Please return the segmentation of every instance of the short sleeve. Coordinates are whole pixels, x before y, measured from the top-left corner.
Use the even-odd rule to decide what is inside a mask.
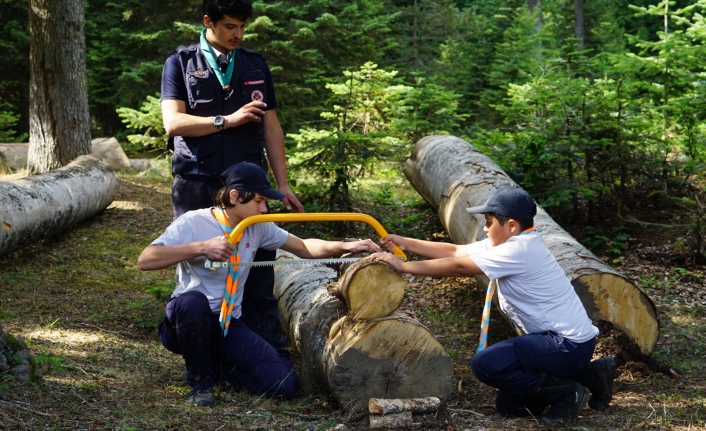
[[[271,72],[267,63],[263,59],[264,66],[264,70],[266,86],[266,92],[267,98],[265,102],[267,105],[267,110],[276,109],[278,106],[276,97],[275,92],[274,83]]]
[[[179,62],[176,53],[172,53],[167,59],[163,69],[161,85],[161,100],[180,100],[186,102],[188,101],[188,96],[184,76]]]
[[[188,223],[187,218],[182,215],[172,222],[167,228],[164,233],[152,242],[151,245],[157,245],[170,246],[186,244],[196,241],[195,240],[193,229],[190,223]]]
[[[469,256],[487,277],[491,279],[498,279],[510,276],[515,276],[524,273],[527,267],[527,256],[522,247],[514,238],[510,238],[509,240],[484,252],[475,254]]]

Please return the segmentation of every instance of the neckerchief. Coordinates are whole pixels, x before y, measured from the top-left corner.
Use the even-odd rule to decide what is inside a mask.
[[[230,83],[234,68],[235,51],[231,52],[227,69],[225,75],[221,70],[217,57],[211,46],[207,41],[205,35],[207,30],[203,28],[200,38],[201,49],[216,76],[224,91],[229,92],[231,88]]]
[[[488,285],[482,317],[479,344],[476,353],[480,352],[487,347],[487,339],[490,316],[490,308],[497,284],[497,280],[491,280]],[[531,227],[518,234],[523,235],[535,230],[533,225]]]
[[[240,266],[236,266],[228,265],[228,271],[223,298],[220,311],[219,322],[223,331],[223,337],[227,335],[238,288],[238,283]],[[225,235],[227,239],[233,230],[230,226],[223,210],[218,206],[213,213]],[[235,240],[236,248],[229,259],[229,263],[240,263],[240,258],[238,247],[239,243],[243,235],[242,231]]]

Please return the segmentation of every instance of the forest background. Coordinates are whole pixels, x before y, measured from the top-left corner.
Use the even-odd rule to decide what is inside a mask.
[[[639,208],[640,202],[678,207],[676,243],[696,261],[703,262],[704,210],[700,182],[706,148],[704,101],[706,90],[705,20],[706,0],[651,1],[645,0],[548,1],[466,0],[355,0],[343,2],[328,0],[268,1],[255,1],[255,15],[241,44],[263,54],[272,68],[291,167],[303,180],[293,184],[309,210],[351,210],[356,207],[355,184],[360,178],[397,170],[417,140],[429,134],[452,134],[465,138],[494,159],[560,223],[584,224],[587,243],[617,252],[626,244],[625,225],[641,221],[628,219],[625,210]],[[162,63],[177,45],[194,43],[201,28],[201,1],[85,0],[88,90],[93,137],[116,136],[130,155],[163,154],[166,139],[158,103]],[[28,2],[0,0],[0,45],[4,53],[0,87],[0,143],[28,140],[29,71]]]
[[[704,294],[704,185],[706,66],[706,0],[664,2],[641,0],[548,1],[452,0],[302,0],[254,2],[256,14],[241,45],[263,53],[272,70],[279,104],[278,115],[286,135],[292,185],[308,211],[362,211],[375,214],[389,231],[434,240],[448,240],[429,206],[402,184],[401,166],[417,140],[432,133],[461,136],[492,158],[517,182],[527,189],[559,224],[646,291],[659,307],[662,338],[653,356],[686,377],[678,381],[649,370],[637,375],[635,365],[622,367],[617,399],[608,415],[584,412],[583,424],[591,429],[695,429],[705,424],[703,363],[706,305]],[[28,339],[44,374],[53,376],[41,385],[22,387],[21,397],[33,409],[9,411],[8,381],[0,380],[0,424],[25,423],[32,429],[86,429],[184,429],[190,423],[220,427],[223,417],[181,408],[185,388],[176,382],[183,365],[154,341],[153,331],[164,307],[158,300],[173,289],[172,272],[141,274],[133,264],[138,253],[170,220],[168,158],[158,101],[162,64],[177,45],[194,43],[202,26],[200,0],[85,0],[88,91],[92,137],[116,136],[131,157],[151,157],[161,176],[120,173],[119,203],[131,202],[144,211],[113,207],[71,231],[3,257],[0,278],[3,325]],[[467,280],[413,280],[407,305],[439,336],[454,362],[457,390],[448,409],[437,417],[446,429],[533,429],[525,422],[509,425],[493,415],[492,392],[475,381],[467,367],[477,339],[476,317],[485,291]],[[0,0],[0,46],[3,57],[0,78],[0,142],[27,142],[29,98],[28,1]],[[256,429],[309,429],[314,421],[325,429],[339,422],[358,422],[340,413],[325,399],[300,398],[291,404],[270,406],[227,392],[218,399],[241,403],[221,403],[228,424],[249,423]],[[78,328],[99,340],[81,347],[55,339]],[[36,274],[37,256],[49,262],[41,279]],[[299,235],[325,237],[338,235],[324,229]],[[262,428],[263,415],[277,416],[279,423]],[[44,286],[48,307],[36,296],[38,285]],[[510,333],[493,332],[499,340]]]

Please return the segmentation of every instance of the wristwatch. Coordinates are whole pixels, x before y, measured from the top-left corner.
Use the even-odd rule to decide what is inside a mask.
[[[214,126],[219,130],[223,130],[224,128],[224,120],[223,116],[219,115],[216,115],[213,122]]]

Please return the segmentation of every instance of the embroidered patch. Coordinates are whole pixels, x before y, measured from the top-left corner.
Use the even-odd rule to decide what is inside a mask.
[[[197,76],[201,76],[200,77],[205,75],[205,72],[202,70],[197,70],[193,73]]]
[[[254,81],[246,81],[245,80],[244,85],[254,85],[263,84],[266,82],[263,80],[258,80]]]
[[[265,98],[264,97],[263,93],[259,90],[254,90],[251,94],[251,100],[256,101],[261,101]]]

